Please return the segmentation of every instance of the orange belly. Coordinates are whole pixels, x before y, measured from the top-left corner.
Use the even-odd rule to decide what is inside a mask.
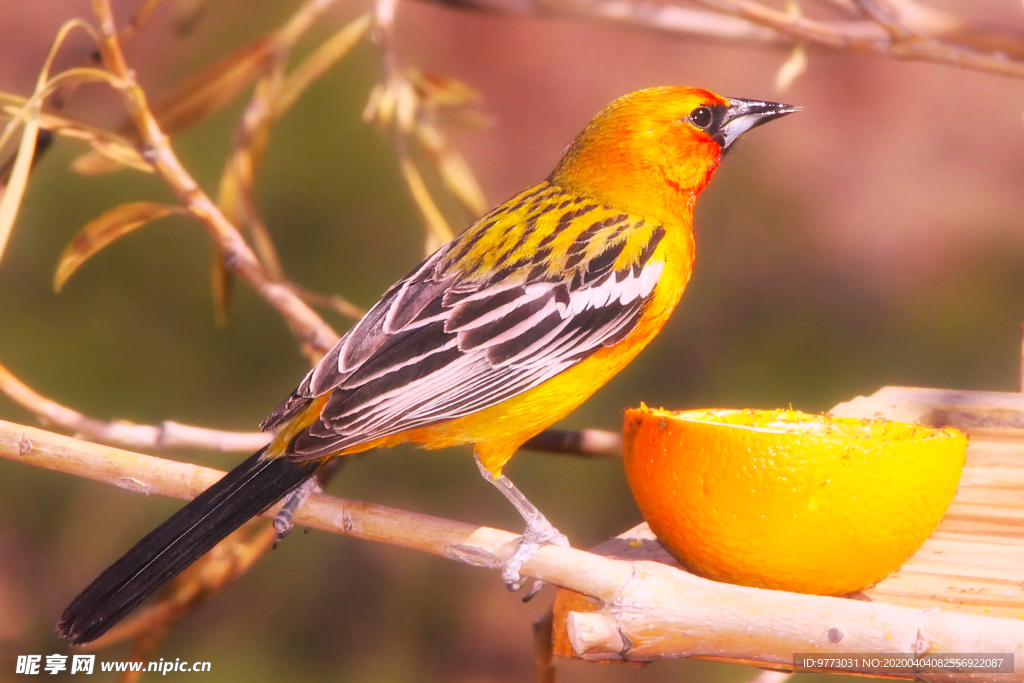
[[[693,243],[691,234],[684,233],[666,241],[665,266],[650,303],[636,328],[620,343],[596,352],[583,361],[536,387],[510,399],[475,413],[440,424],[408,431],[390,438],[386,445],[406,441],[421,443],[427,448],[438,448],[473,443],[485,467],[497,477],[503,466],[523,443],[570,413],[627,365],[659,332],[679,300],[691,274],[693,259]]]
[[[664,258],[664,267],[652,298],[636,328],[623,340],[614,346],[605,348],[536,387],[505,401],[471,414],[434,425],[405,431],[353,447],[327,457],[393,446],[405,442],[421,443],[428,450],[473,443],[484,465],[495,476],[523,443],[570,413],[627,365],[658,333],[677,304],[692,272],[694,249],[692,233],[688,230],[670,231],[653,258]],[[316,402],[284,432],[274,440],[283,446],[292,435],[316,419],[326,396]]]

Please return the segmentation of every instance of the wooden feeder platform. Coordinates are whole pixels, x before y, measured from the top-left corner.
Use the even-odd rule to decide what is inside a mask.
[[[1013,673],[984,673],[968,671],[886,672],[885,677],[941,681],[1024,681],[1024,394],[887,387],[868,397],[859,397],[835,407],[830,413],[839,416],[888,419],[937,427],[952,426],[968,432],[970,439],[960,484],[949,510],[929,540],[892,575],[870,588],[843,599],[799,595],[799,610],[821,610],[820,632],[809,629],[799,651],[834,656],[850,652],[888,654],[952,652],[1002,652],[1015,655]],[[772,669],[793,670],[793,652],[763,647],[765,642],[754,634],[731,634],[718,626],[708,638],[666,638],[674,643],[661,653],[655,643],[634,654],[631,641],[601,631],[623,617],[613,605],[600,605],[577,593],[560,588],[554,609],[553,644],[555,654],[586,659],[648,661],[664,656],[690,656],[749,664]],[[593,549],[595,553],[632,561],[654,561],[683,570],[656,540],[645,523]],[[922,626],[910,642],[886,642],[887,619],[913,617],[918,610]],[[751,610],[757,611],[758,593],[783,610],[787,593],[746,588]],[[878,606],[877,619],[860,604],[855,616],[842,608],[853,600]],[[829,672],[880,676],[880,671],[828,667]],[[880,629],[881,638],[859,637],[858,629]],[[702,579],[714,601],[714,588],[727,586]],[[888,609],[887,605],[911,608],[915,611]],[[954,614],[973,615],[959,620]],[[743,643],[758,641],[756,648]],[[597,619],[604,612],[609,621]],[[723,593],[722,600],[735,599]]]

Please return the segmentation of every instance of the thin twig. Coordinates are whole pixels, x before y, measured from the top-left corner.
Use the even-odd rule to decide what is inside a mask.
[[[753,0],[696,0],[702,4],[776,30],[792,37],[820,47],[868,52],[900,59],[934,62],[1016,78],[1024,78],[1024,62],[1011,59],[1005,54],[979,51],[963,45],[944,42],[940,39],[917,33],[905,27],[894,28],[894,24],[887,19],[883,25],[876,22],[821,22],[773,9]]]
[[[253,195],[256,175],[260,167],[272,125],[286,113],[306,88],[349,52],[370,26],[369,16],[364,14],[342,28],[290,73],[285,76],[285,67],[291,51],[291,44],[286,42],[272,55],[272,63],[257,83],[249,103],[240,119],[235,132],[232,152],[225,165],[217,195],[217,204],[230,222],[241,227],[250,238],[259,261],[271,279],[285,284],[306,303],[312,303],[309,296],[317,296],[334,310],[357,320],[362,316],[362,311],[339,296],[322,297],[288,281],[268,230],[259,212]],[[213,273],[218,319],[224,323],[230,298],[230,276],[224,272],[223,259],[217,259]]]
[[[181,164],[147,105],[146,95],[135,79],[133,71],[128,67],[118,41],[113,16],[108,0],[93,0],[93,8],[99,24],[100,38],[99,46],[103,62],[107,69],[126,84],[119,90],[129,115],[137,127],[144,146],[143,155],[170,186],[184,206],[199,219],[224,253],[227,267],[244,279],[283,316],[308,357],[314,360],[331,348],[338,340],[338,335],[307,305],[303,302],[284,284],[270,278],[235,226],[231,223]],[[305,6],[310,14],[317,14],[330,4],[330,0],[317,0]]]
[[[576,431],[553,430],[549,429],[530,439],[522,446],[522,450],[577,456],[588,458],[622,458],[622,438],[620,433],[596,429],[587,429]]]
[[[859,12],[879,25],[895,40],[903,39],[911,34],[910,30],[899,23],[897,14],[892,8],[877,0],[854,0],[854,4]]]
[[[593,19],[688,37],[699,37],[763,47],[790,47],[797,41],[828,49],[865,52],[895,59],[925,61],[1014,78],[1024,78],[1024,40],[1021,36],[974,27],[955,20],[935,21],[938,11],[919,12],[930,20],[921,26],[908,25],[906,16],[897,19],[901,35],[897,37],[873,19],[823,21],[794,16],[752,0],[694,0],[713,11],[696,10],[642,0],[445,0],[425,0],[448,7],[482,11],[578,19]],[[830,2],[837,9],[854,10],[856,5],[839,0]]]
[[[43,396],[26,385],[0,363],[0,391],[44,422],[92,440],[135,449],[198,449],[219,452],[254,452],[268,443],[272,435],[264,432],[241,432],[204,428],[166,420],[157,425],[143,425],[121,420],[106,421],[87,416]],[[522,450],[594,458],[610,458],[621,457],[621,436],[617,433],[594,429],[578,431],[547,430],[525,443]]]
[[[382,78],[371,94],[363,115],[364,120],[375,123],[381,129],[392,133],[401,174],[426,230],[424,250],[428,256],[454,237],[455,233],[430,191],[413,152],[413,143],[417,143],[426,154],[450,191],[474,220],[486,210],[486,203],[474,175],[459,153],[447,144],[437,123],[437,108],[444,105],[438,100],[430,101],[430,93],[437,94],[445,89],[431,88],[427,78],[415,70],[400,67],[394,35],[394,23],[399,0],[377,0],[374,7],[374,38],[380,48],[382,63]],[[457,82],[443,78],[436,81],[451,86]],[[469,91],[468,87],[450,89]]]
[[[166,420],[158,425],[142,425],[120,420],[104,421],[81,414],[37,393],[0,365],[0,391],[45,422],[93,440],[139,449],[164,448],[198,449],[222,452],[254,452],[268,443],[272,435],[262,432],[236,432],[210,429],[192,426]]]
[[[570,19],[588,19],[689,37],[765,45],[788,45],[791,41],[777,31],[756,25],[742,19],[714,12],[639,0],[569,0],[558,2],[547,0],[424,0],[452,8],[508,14],[530,15]]]
[[[123,43],[130,41],[146,24],[162,0],[146,0],[144,4],[136,12],[126,24],[122,30],[120,36],[120,41]]]
[[[337,294],[330,295],[321,293],[311,290],[289,281],[287,284],[298,297],[311,306],[320,306],[334,311],[355,321],[362,318],[366,310]]]
[[[598,612],[569,612],[566,632],[577,654],[588,659],[624,659],[634,661],[701,655],[764,666],[792,668],[794,652],[829,653],[850,651],[889,654],[914,652],[916,648],[936,652],[1004,652],[1024,657],[1024,621],[930,609],[918,609],[883,603],[773,591],[714,582],[657,562],[617,560],[561,546],[543,546],[523,566],[523,574],[600,599],[602,607]],[[296,524],[426,552],[473,566],[497,569],[512,555],[520,537],[508,532],[315,493],[295,514]],[[133,491],[191,499],[223,476],[223,472],[86,442],[0,420],[0,458],[112,484]],[[918,681],[1020,680],[1014,675],[918,674]],[[830,627],[843,631],[841,646],[827,640]],[[275,516],[277,505],[263,515]]]

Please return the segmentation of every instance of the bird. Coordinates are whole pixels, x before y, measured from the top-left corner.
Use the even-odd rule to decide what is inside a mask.
[[[501,575],[512,590],[521,587],[520,569],[543,543],[569,545],[567,540],[501,471],[521,444],[567,415],[628,364],[658,333],[681,298],[694,263],[693,204],[736,139],[754,127],[801,109],[793,105],[721,96],[699,88],[666,85],[623,95],[601,110],[567,148],[550,177],[495,207],[392,286],[313,368],[294,391],[260,425],[274,434],[271,442],[191,501],[117,560],[71,602],[58,622],[58,632],[75,645],[97,639],[151,594],[251,518],[287,497],[285,508],[294,507],[315,480],[313,475],[330,460],[411,441],[429,449],[471,444],[481,474],[513,502],[527,526]]]

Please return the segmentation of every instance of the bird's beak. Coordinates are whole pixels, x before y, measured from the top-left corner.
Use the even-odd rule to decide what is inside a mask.
[[[724,152],[739,136],[751,129],[774,119],[803,110],[802,107],[778,103],[742,99],[738,98],[728,98],[728,104],[719,132],[719,141]]]

